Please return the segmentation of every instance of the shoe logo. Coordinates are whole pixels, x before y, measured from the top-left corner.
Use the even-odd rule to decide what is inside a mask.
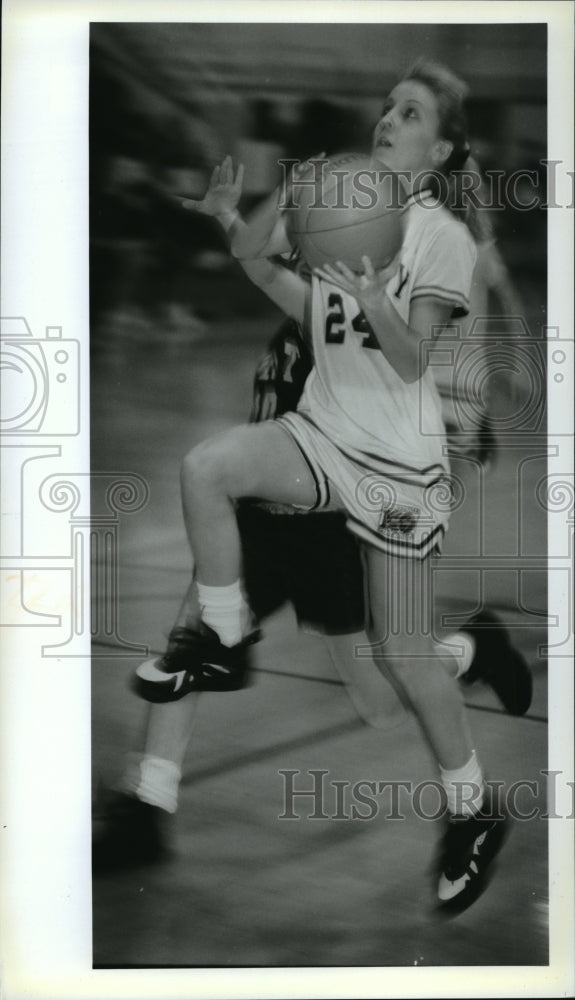
[[[203,667],[206,667],[214,669],[228,675],[231,673],[230,669],[222,665],[208,662],[204,662]]]
[[[461,893],[465,888],[466,884],[471,878],[470,873],[466,873],[460,878],[451,882],[443,873],[440,878],[438,888],[438,898],[442,901],[446,901],[453,898]]]
[[[483,844],[487,836],[487,830],[475,840],[474,844],[473,853],[478,854],[480,853],[479,849]]]
[[[171,675],[171,676],[176,678],[176,682],[174,688],[174,693],[178,691],[181,687],[184,681],[185,676],[187,671],[180,671]]]

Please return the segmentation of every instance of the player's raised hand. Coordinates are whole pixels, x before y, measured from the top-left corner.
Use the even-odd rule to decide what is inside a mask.
[[[388,283],[398,271],[398,257],[386,267],[375,270],[369,256],[362,256],[363,272],[356,272],[352,270],[343,262],[337,261],[333,264],[325,263],[322,268],[314,268],[314,273],[321,278],[340,287],[354,297],[364,305],[376,305]]]
[[[224,217],[235,212],[241,196],[244,172],[244,165],[240,164],[234,177],[233,159],[228,155],[220,165],[216,166],[212,173],[207,191],[202,200],[188,199],[182,199],[181,205],[185,209],[216,217]]]

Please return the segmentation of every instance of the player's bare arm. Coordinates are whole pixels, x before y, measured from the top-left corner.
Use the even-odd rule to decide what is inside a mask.
[[[325,154],[320,152],[310,160],[295,165],[284,183],[280,185],[251,212],[246,225],[233,227],[232,253],[239,260],[261,257],[267,258],[291,252],[294,247],[287,234],[286,216],[280,205],[285,205],[290,199],[290,194],[295,182],[302,179],[311,171],[315,169],[313,163],[319,161]],[[232,165],[229,160],[228,171]]]
[[[428,296],[418,298],[411,304],[408,323],[397,313],[385,292],[386,287],[397,271],[397,263],[376,271],[368,256],[363,256],[364,273],[356,273],[341,262],[315,270],[318,276],[344,289],[356,299],[372,328],[384,356],[405,383],[417,381],[424,373],[427,362],[421,355],[420,342],[438,335],[441,329],[448,324],[452,313],[452,305]]]
[[[302,279],[270,258],[291,249],[286,233],[284,219],[278,209],[279,196],[277,191],[267,198],[256,210],[247,222],[240,215],[238,207],[242,192],[244,169],[241,163],[235,174],[231,157],[227,156],[222,163],[214,168],[206,194],[201,200],[186,199],[181,202],[184,209],[198,212],[214,217],[230,237],[231,252],[252,282],[262,289],[271,300],[289,316],[302,324],[306,311],[306,300],[309,294],[308,286]]]

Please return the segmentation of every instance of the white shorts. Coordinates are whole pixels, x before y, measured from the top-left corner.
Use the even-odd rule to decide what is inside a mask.
[[[423,559],[430,554],[438,554],[447,528],[451,506],[451,488],[447,473],[436,477],[424,487],[405,482],[392,476],[375,473],[349,458],[314,424],[301,413],[288,412],[274,420],[286,430],[298,446],[309,467],[316,484],[316,501],[311,510],[342,508],[347,515],[347,525],[350,531],[366,542],[392,555]]]

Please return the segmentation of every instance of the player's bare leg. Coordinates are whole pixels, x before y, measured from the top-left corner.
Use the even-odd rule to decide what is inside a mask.
[[[370,609],[372,618],[374,653],[378,662],[378,646],[385,665],[408,698],[441,767],[445,769],[459,768],[470,758],[473,748],[465,718],[463,702],[459,689],[453,678],[457,668],[446,655],[439,655],[432,634],[432,609],[425,606],[419,595],[425,592],[425,584],[428,571],[426,561],[412,560],[392,556],[370,547],[367,557]]]
[[[375,657],[380,650],[387,667],[408,698],[437,761],[445,795],[446,817],[437,866],[436,903],[442,914],[455,914],[467,908],[481,893],[487,884],[486,873],[503,842],[507,828],[507,821],[488,800],[482,769],[473,747],[461,694],[446,655],[433,642],[431,627],[433,621],[430,560],[419,561],[391,556],[370,548],[367,559]]]
[[[232,690],[243,685],[248,651],[242,637],[254,627],[246,602],[228,606],[227,593],[239,581],[241,569],[239,534],[235,514],[234,499],[246,494],[311,507],[316,501],[315,482],[298,448],[282,429],[270,423],[239,428],[194,450],[182,464],[182,493],[186,525],[194,559],[196,579],[183,604],[164,656],[141,664],[133,681],[137,690],[155,704],[147,719],[145,752],[128,784],[131,794],[118,797],[118,823],[108,816],[107,829],[95,840],[94,867],[101,871],[116,866],[155,860],[162,846],[161,813],[175,811],[182,763],[190,737],[200,690]],[[226,600],[202,604],[204,594],[218,598],[223,590]],[[228,644],[230,627],[237,629],[239,642]]]
[[[181,771],[185,755],[189,744],[198,707],[199,695],[193,695],[188,698],[174,703],[151,705],[146,716],[142,744],[144,757],[155,758],[172,762]],[[196,624],[200,616],[195,582],[191,581],[177,616],[175,627],[183,627]]]
[[[244,496],[311,509],[317,500],[316,483],[308,465],[296,444],[280,426],[270,422],[243,426],[221,434],[191,451],[183,462],[181,480],[184,517],[194,561],[201,621],[198,628],[173,629],[168,649],[161,662],[148,661],[137,669],[134,679],[135,691],[147,700],[161,702],[178,700],[193,691],[237,690],[247,682],[250,646],[259,636],[243,592],[241,580],[241,544],[234,502]]]
[[[104,805],[103,815],[95,821],[92,848],[93,872],[99,875],[120,868],[153,863],[162,859],[166,852],[167,837],[165,828],[167,816],[177,810],[179,787],[184,760],[192,736],[200,695],[195,694],[173,703],[148,705],[139,751],[129,755],[117,790]],[[181,606],[176,622],[176,627],[181,627],[199,619],[196,587],[192,582]]]
[[[390,681],[387,675],[369,653],[371,644],[366,631],[347,634],[327,634],[322,637],[333,664],[345,686],[348,695],[361,718],[371,726],[384,730],[394,728],[406,720],[407,713],[396,688]]]
[[[234,508],[234,500],[247,496],[309,508],[316,502],[315,484],[309,468],[298,448],[282,428],[271,421],[234,428],[196,447],[184,460],[181,477],[183,507],[185,524],[196,567],[199,583],[222,587],[237,579],[241,570],[241,545]]]

